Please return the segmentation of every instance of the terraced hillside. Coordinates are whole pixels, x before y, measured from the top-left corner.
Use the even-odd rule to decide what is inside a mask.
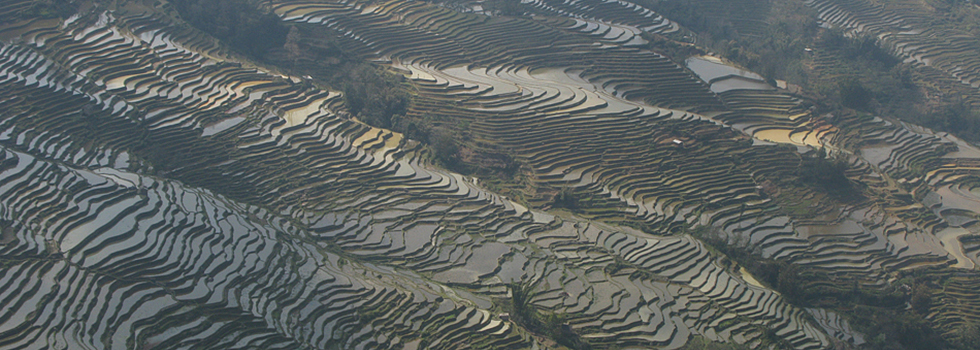
[[[972,275],[979,261],[971,239],[977,233],[980,150],[954,137],[892,120],[847,113],[819,116],[806,100],[712,56],[676,62],[652,49],[644,35],[682,30],[675,23],[635,3],[531,1],[544,15],[521,17],[489,16],[476,9],[410,1],[287,1],[261,3],[285,24],[328,33],[351,59],[370,61],[404,77],[415,98],[405,117],[451,131],[468,151],[502,151],[518,160],[526,184],[505,183],[508,197],[486,189],[493,181],[440,169],[430,149],[398,132],[362,124],[348,109],[343,94],[322,84],[320,77],[257,64],[181,21],[167,4],[134,2],[86,7],[67,19],[24,18],[31,1],[14,1],[0,7],[0,279],[0,347],[7,348],[527,348],[679,348],[695,337],[751,347],[815,349],[861,345],[866,339],[833,309],[796,305],[689,232],[706,232],[735,248],[822,274],[801,289],[831,285],[889,289],[903,271],[926,268]],[[799,167],[821,146],[850,164],[845,174],[860,196],[846,200],[799,180]],[[976,314],[933,305],[928,319],[950,334]],[[963,281],[943,295],[967,302],[978,300]],[[575,205],[562,205],[559,195],[571,196]]]
[[[455,15],[467,20],[468,36],[458,40],[448,35],[426,35],[431,22],[409,23],[398,18],[424,18],[419,12],[447,10],[394,3],[386,7],[364,7],[357,21],[346,25],[341,14],[358,9],[355,3],[348,9],[290,2],[274,7],[284,20],[320,24],[339,33],[366,33],[348,41],[352,51],[364,52],[371,58],[386,61],[416,81],[421,100],[413,106],[413,114],[468,121],[471,136],[480,142],[511,149],[531,166],[536,189],[567,188],[583,192],[603,204],[584,209],[583,214],[600,219],[637,218],[655,231],[668,231],[681,223],[710,223],[722,228],[733,227],[751,211],[751,220],[784,222],[783,231],[756,235],[752,241],[760,243],[767,255],[788,257],[816,249],[757,185],[766,178],[777,178],[789,169],[767,168],[766,163],[776,161],[753,155],[762,148],[770,159],[784,151],[785,157],[796,157],[794,150],[751,147],[751,142],[732,129],[769,141],[801,145],[834,146],[835,126],[821,123],[798,99],[760,83],[752,83],[752,77],[721,81],[709,72],[698,76],[652,52],[630,48],[639,38],[608,37],[608,30],[583,20],[560,22],[554,32],[537,41],[533,35],[556,20],[516,20],[461,14]],[[498,35],[509,36],[508,31],[523,38],[522,47],[496,45],[489,55],[514,58],[518,65],[462,55],[476,50],[465,45],[492,41]],[[901,157],[941,156],[941,140],[924,138],[918,148]],[[941,243],[925,235],[931,247],[915,250],[916,259],[942,261]],[[858,254],[872,260],[895,258],[899,253],[884,246]],[[941,222],[929,223],[931,213],[919,214],[925,222],[902,229],[927,233],[943,227]],[[569,52],[584,51],[576,57],[585,57],[599,45],[602,54],[584,65],[574,58],[561,58]],[[659,95],[636,77],[651,77],[653,84],[677,97]],[[894,131],[895,126],[881,120],[859,127]],[[531,194],[531,205],[545,205],[550,198],[544,193]],[[675,108],[686,106],[672,101],[701,101],[693,113]],[[879,163],[865,169],[869,176],[882,176]],[[872,204],[861,217],[886,209]],[[426,52],[426,47],[440,47],[449,52]],[[671,139],[683,140],[684,147],[672,147]],[[417,45],[402,44],[411,36],[417,37]],[[882,221],[896,214],[881,212]],[[837,214],[838,219],[852,215],[845,212]],[[373,37],[382,38],[380,42],[367,41]],[[400,44],[386,44],[387,38]],[[720,72],[721,78],[733,73]],[[448,95],[454,103],[445,103]]]

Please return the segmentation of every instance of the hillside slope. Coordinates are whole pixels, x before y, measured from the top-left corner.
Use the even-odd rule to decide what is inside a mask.
[[[675,35],[685,29],[641,5],[623,1],[531,2],[520,7],[535,15],[487,13],[477,5],[399,1],[278,1],[244,2],[290,32],[282,48],[246,52],[185,22],[186,9],[160,2],[94,2],[60,15],[31,1],[12,1],[0,8],[0,286],[0,348],[446,348],[679,348],[698,338],[733,347],[815,349],[919,343],[856,331],[841,313],[854,304],[846,294],[880,298],[863,304],[918,315],[929,325],[906,333],[940,331],[952,345],[977,315],[972,307],[952,308],[941,301],[980,304],[975,288],[980,207],[980,149],[952,136],[894,120],[845,110],[825,114],[797,92],[769,86],[760,75],[735,68],[717,57],[696,57],[680,62],[660,51],[651,35]],[[333,85],[339,65],[300,55],[327,51],[335,61],[369,64],[410,98],[401,115],[385,115],[390,128],[365,124],[367,112],[352,109],[354,87]],[[933,293],[925,304],[908,287]]]

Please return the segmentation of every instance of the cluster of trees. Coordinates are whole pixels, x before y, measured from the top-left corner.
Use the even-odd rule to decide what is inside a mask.
[[[647,0],[640,3],[653,9],[668,18],[681,24],[686,28],[694,31],[701,35],[714,40],[726,40],[737,39],[738,33],[729,17],[718,16],[707,16],[710,14],[714,14],[720,9],[710,7],[717,4],[709,4],[701,2],[691,1]]]
[[[808,88],[817,91],[829,101],[822,101],[827,104],[838,103],[843,106],[861,111],[894,117],[937,130],[947,131],[969,141],[980,142],[980,116],[974,108],[957,96],[935,97],[930,100],[923,94],[924,89],[916,83],[915,70],[882,47],[876,38],[870,36],[848,37],[839,29],[826,30],[819,38],[823,50],[835,50],[841,59],[837,64],[837,77],[832,81],[811,81]]]
[[[453,134],[450,130],[440,128],[431,133],[426,129],[421,129],[415,133],[425,137],[418,139],[429,144],[433,150],[435,158],[448,168],[452,169],[460,167],[460,161],[459,156],[460,148]]]
[[[521,1],[507,0],[488,0],[481,3],[484,8],[484,10],[497,15],[504,16],[522,16],[526,14],[531,13],[534,11],[529,5],[525,4]]]
[[[299,70],[319,76],[324,75],[330,76],[334,73],[316,74],[320,71],[334,71],[340,66],[352,62],[339,47],[338,38],[328,31],[323,30],[314,25],[304,24],[295,24],[290,26],[285,42],[281,49],[273,49],[263,57],[280,67],[292,70]]]
[[[321,30],[311,29],[303,25],[286,26],[276,15],[267,9],[257,0],[172,0],[171,2],[184,19],[199,29],[212,35],[239,52],[293,71],[294,75],[309,75],[337,90],[343,91],[346,103],[351,113],[365,123],[378,127],[393,128],[395,120],[405,115],[413,98],[406,90],[404,77],[387,72],[375,65],[346,56],[338,46],[335,39]]]
[[[840,105],[862,111],[896,117],[900,119],[937,130],[947,131],[969,141],[980,142],[980,113],[958,96],[933,96],[931,101],[923,95],[923,88],[916,84],[915,70],[881,47],[874,37],[848,37],[838,30],[828,30],[821,38],[824,47],[836,50],[844,60],[840,64],[840,76],[833,85],[824,85],[816,84],[815,89],[822,90],[827,98],[836,96]]]
[[[949,132],[969,141],[980,142],[980,113],[958,96],[933,96],[931,101],[923,94],[924,89],[917,84],[914,69],[897,58],[881,46],[876,38],[870,36],[846,37],[841,30],[827,30],[821,37],[822,43],[821,47],[836,50],[843,60],[839,64],[840,75],[835,84],[815,85],[815,89],[824,91],[823,95],[830,97],[837,96],[840,105],[862,111],[891,116],[930,128]]]
[[[801,162],[797,169],[797,174],[801,180],[810,185],[816,186],[825,190],[841,199],[850,199],[855,193],[853,186],[850,180],[846,177],[845,172],[849,167],[846,159],[842,156],[829,156],[825,150],[822,148],[816,152],[812,152],[802,156]]]
[[[814,273],[782,260],[764,259],[758,257],[761,253],[754,247],[750,247],[744,242],[737,240],[731,241],[726,238],[725,234],[705,226],[699,226],[687,232],[709,246],[722,253],[731,260],[722,260],[730,265],[733,261],[746,269],[762,282],[781,293],[786,299],[792,302],[803,302],[809,298],[807,284]]]
[[[591,345],[575,333],[565,321],[565,316],[560,314],[540,312],[529,302],[533,295],[533,284],[514,283],[509,285],[511,292],[510,306],[513,312],[511,316],[513,320],[531,332],[545,335],[562,345],[574,350],[587,350],[592,349]]]
[[[980,114],[968,104],[961,100],[956,100],[952,102],[938,106],[928,113],[919,114],[910,118],[914,122],[921,125],[938,130],[948,131],[966,140],[974,142],[980,142]]]
[[[837,84],[840,97],[840,101],[843,106],[857,110],[864,111],[871,111],[873,94],[857,79],[853,78],[840,79]]]
[[[856,60],[861,60],[880,65],[885,69],[890,69],[902,61],[880,46],[879,41],[876,37],[869,35],[864,35],[852,38],[845,36],[842,30],[836,28],[827,31],[822,37],[825,46],[839,50],[844,59],[851,61]]]
[[[726,3],[691,1],[645,0],[640,2],[678,22],[698,35],[700,46],[707,47],[733,61],[770,79],[783,79],[803,86],[806,91],[817,93],[823,104],[832,106],[839,105],[866,112],[892,116],[931,128],[950,132],[969,141],[980,142],[980,113],[954,96],[929,101],[916,81],[914,69],[881,46],[877,38],[870,36],[849,37],[840,29],[820,30],[811,9],[799,4],[771,3],[767,6],[747,5],[738,0]],[[974,7],[971,0],[930,0],[929,4],[946,16],[936,20],[945,26],[948,22],[965,23],[980,23],[980,10]],[[814,47],[819,50],[830,50],[840,58],[832,72],[821,72],[835,78],[825,79],[814,75],[802,62],[813,55],[804,49]],[[671,40],[660,40],[651,36],[651,48],[679,59],[700,53],[681,46]],[[760,19],[768,21],[764,33],[741,33],[737,21]],[[754,17],[739,12],[738,6],[752,8],[756,13]],[[980,32],[980,26],[966,26],[964,30]]]
[[[727,240],[722,233],[700,226],[689,233],[723,254],[748,271],[761,282],[776,290],[790,303],[805,307],[823,307],[835,310],[847,318],[855,329],[868,337],[866,347],[872,349],[978,349],[973,341],[980,340],[980,332],[968,324],[957,331],[963,335],[948,343],[931,325],[925,318],[934,303],[932,294],[943,281],[928,273],[913,273],[888,286],[864,286],[857,281],[833,283],[818,283],[833,279],[824,272],[817,271],[781,260],[763,259],[751,247]]]
[[[279,19],[275,14],[268,10],[263,10],[259,0],[171,0],[170,2],[186,21],[201,30],[228,44],[237,50],[255,58],[261,58],[272,49],[283,47],[289,30]]]
[[[387,73],[377,67],[367,63],[354,64],[350,63],[341,68],[331,79],[332,85],[339,86],[344,93],[345,101],[350,112],[358,117],[361,121],[374,126],[385,128],[392,128],[393,122],[405,115],[411,103],[412,97],[402,85],[406,83],[403,76]]]
[[[980,326],[972,322],[968,322],[959,326],[954,330],[952,339],[950,343],[954,348],[963,350],[972,349],[980,349]]]
[[[530,4],[526,4],[521,1],[511,0],[486,0],[479,2],[484,11],[490,14],[498,16],[523,16],[537,12],[535,8]],[[428,1],[441,4],[450,8],[459,9],[463,9],[468,8],[474,2],[467,0],[426,0]]]
[[[823,102],[827,104],[837,104],[860,111],[898,116],[907,120],[919,113],[915,104],[921,104],[924,100],[919,88],[914,81],[911,67],[902,63],[899,59],[880,46],[877,38],[870,36],[851,37],[845,36],[841,30],[833,29],[823,32],[818,41],[820,50],[832,51],[828,55],[836,54],[840,59],[832,69],[834,80],[812,80],[809,89],[817,91],[828,100]]]
[[[747,345],[739,344],[732,342],[727,343],[713,342],[700,335],[695,335],[683,346],[678,350],[746,350],[750,349]]]
[[[347,55],[334,35],[316,26],[301,24],[284,25],[275,15],[267,11],[259,0],[172,0],[180,14],[194,26],[215,36],[236,50],[255,59],[278,66],[296,76],[310,75],[315,82],[343,92],[346,105],[352,116],[367,124],[400,132],[431,147],[435,160],[451,170],[468,174],[477,173],[484,177],[512,180],[521,164],[509,152],[493,145],[478,145],[460,140],[467,139],[466,123],[443,116],[408,116],[415,97],[412,86],[405,77],[358,58]],[[483,3],[485,8],[501,15],[522,15],[534,9],[528,5],[506,0],[496,0]]]
[[[421,142],[430,148],[434,160],[446,168],[465,175],[475,175],[487,181],[483,184],[493,187],[493,183],[502,183],[513,184],[520,175],[521,162],[515,158],[509,149],[489,142],[474,140],[469,131],[470,121],[456,119],[452,116],[440,115],[403,116],[397,114],[392,118],[391,129],[403,133],[407,138]]]
[[[31,5],[19,14],[23,18],[27,19],[40,18],[68,18],[77,12],[79,3],[74,0],[36,0],[31,3]]]
[[[727,58],[769,79],[779,78],[797,82],[806,80],[806,75],[800,61],[806,54],[805,50],[818,28],[811,11],[801,3],[760,3],[756,1],[687,1],[645,0],[640,2],[697,34],[699,40],[698,45],[722,54]],[[763,32],[742,33],[740,29],[752,28]],[[767,14],[778,11],[778,16]],[[655,46],[654,50],[665,50]],[[760,25],[763,21],[770,23]]]
[[[430,145],[436,160],[448,169],[467,175],[474,175],[489,181],[485,183],[493,188],[491,183],[506,183],[513,184],[520,175],[519,170],[522,165],[508,150],[500,146],[472,140],[469,136],[468,122],[454,123],[450,121],[445,121],[439,126],[426,129],[424,120],[421,128],[416,129],[416,134],[421,134],[421,138],[414,138]]]
[[[551,203],[552,207],[557,208],[563,208],[573,210],[578,208],[580,200],[578,196],[571,188],[565,188],[555,194],[553,198]]]
[[[700,48],[694,44],[678,42],[662,35],[643,31],[641,35],[644,39],[648,41],[648,48],[659,53],[663,54],[679,63],[683,62],[685,58],[693,56],[703,55],[706,53]]]
[[[980,336],[967,327],[960,329],[965,337],[944,338],[925,317],[936,303],[932,296],[935,291],[941,290],[946,277],[933,271],[905,272],[903,276],[884,290],[868,288],[855,288],[851,294],[857,296],[852,300],[848,300],[846,315],[850,320],[853,327],[867,336],[868,348],[875,349],[977,349],[978,343],[969,343]]]

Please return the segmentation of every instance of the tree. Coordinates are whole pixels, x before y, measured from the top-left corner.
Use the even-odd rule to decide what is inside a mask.
[[[446,166],[451,168],[457,166],[459,162],[459,147],[457,144],[455,139],[449,131],[444,129],[435,129],[432,133],[430,140],[431,146],[434,152],[435,157]]]

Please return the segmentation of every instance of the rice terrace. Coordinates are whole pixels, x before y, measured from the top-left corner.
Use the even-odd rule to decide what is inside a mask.
[[[980,349],[980,0],[2,0],[0,4],[0,349]]]

